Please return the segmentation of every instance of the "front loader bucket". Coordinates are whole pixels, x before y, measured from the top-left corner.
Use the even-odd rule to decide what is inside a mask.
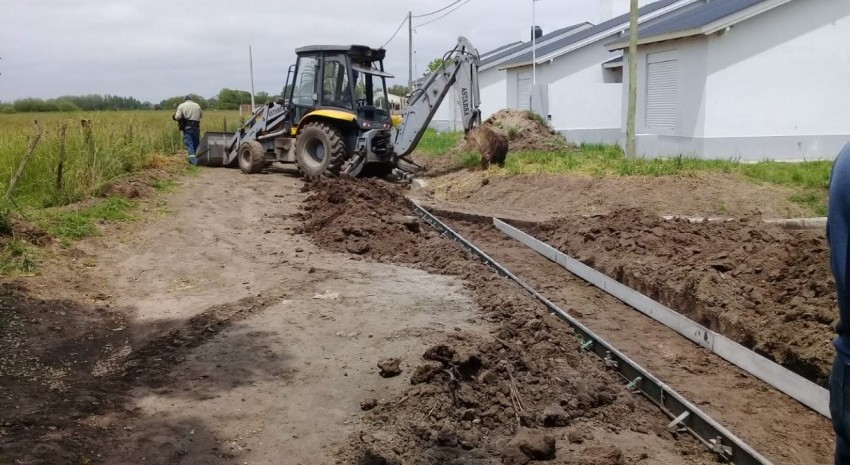
[[[201,140],[197,153],[198,164],[205,166],[227,166],[227,148],[234,134],[227,132],[205,132]]]

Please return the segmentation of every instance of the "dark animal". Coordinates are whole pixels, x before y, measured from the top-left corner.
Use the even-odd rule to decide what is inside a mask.
[[[508,150],[508,138],[487,126],[480,126],[473,129],[466,133],[465,139],[470,146],[478,150],[481,155],[481,165],[482,169],[487,169],[491,163],[503,167]]]

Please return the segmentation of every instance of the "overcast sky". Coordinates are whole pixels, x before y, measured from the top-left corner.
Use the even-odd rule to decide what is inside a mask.
[[[157,102],[167,97],[191,92],[211,97],[224,87],[249,90],[248,46],[253,46],[255,89],[277,94],[283,86],[287,67],[294,62],[294,48],[311,44],[360,44],[380,46],[390,37],[410,9],[414,15],[428,13],[449,4],[453,0],[317,0],[311,1],[273,0],[0,0],[0,102],[27,97],[49,98],[67,94],[108,93]],[[531,0],[471,0],[444,18],[415,29],[414,42],[419,76],[428,62],[453,47],[458,35],[466,35],[481,53],[509,42],[527,38],[532,18]],[[536,3],[538,23],[546,32],[582,21],[599,22],[601,0],[541,0]],[[407,32],[406,25],[388,46],[386,68],[398,77],[391,83],[407,83]],[[439,17],[434,15],[414,20],[414,26]]]

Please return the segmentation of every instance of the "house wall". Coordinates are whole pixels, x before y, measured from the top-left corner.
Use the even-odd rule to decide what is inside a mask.
[[[481,100],[480,108],[482,115],[482,119],[486,119],[494,113],[507,107],[507,90],[506,71],[492,68],[479,73],[479,84]]]
[[[539,67],[538,72],[542,67],[549,94],[549,112],[553,128],[560,132],[569,140],[576,143],[615,143],[619,138],[620,124],[622,84],[614,82],[610,83],[605,82],[602,64],[614,56],[603,47],[604,40],[555,59],[551,63]]]
[[[691,39],[672,41],[639,47],[637,66],[637,110],[635,118],[637,153],[646,156],[656,156],[681,154],[693,156],[699,152],[695,138],[703,137],[704,130],[704,117],[706,70],[707,44],[708,40],[704,36]],[[657,54],[675,58],[678,64],[677,94],[676,101],[676,123],[674,128],[658,128],[648,127],[646,119],[647,97],[647,58]],[[621,142],[624,147],[627,111],[628,107],[628,60],[625,59],[624,84],[621,89],[620,136]]]
[[[612,58],[612,54],[605,49],[600,42],[555,59],[550,62],[537,66],[537,84],[548,88],[548,114],[552,127],[574,143],[616,143],[620,136],[620,121],[622,83],[604,83],[602,63]],[[518,77],[520,73],[531,73],[532,66],[511,68],[506,72],[507,102],[508,108],[518,108]]]
[[[850,35],[850,2],[836,2],[828,0],[807,0],[790,2],[736,25],[725,33],[686,39],[642,47],[639,51],[639,90],[637,128],[638,151],[648,156],[660,156],[680,154],[714,158],[764,159],[791,160],[822,158],[833,158],[850,138],[850,118],[846,118],[846,109],[850,107],[850,88],[846,78],[850,73],[850,57],[844,44]],[[673,131],[646,128],[642,120],[646,94],[646,55],[663,49],[676,49],[681,60],[679,106],[681,125]]]

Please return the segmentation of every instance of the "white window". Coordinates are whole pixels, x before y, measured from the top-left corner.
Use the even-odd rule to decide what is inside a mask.
[[[521,110],[530,110],[531,106],[531,96],[532,76],[530,71],[523,72],[519,72],[517,76],[517,108]]]
[[[646,89],[645,119],[647,128],[653,128],[676,129],[678,105],[678,91],[679,69],[677,56],[675,50],[662,52],[647,54]]]

